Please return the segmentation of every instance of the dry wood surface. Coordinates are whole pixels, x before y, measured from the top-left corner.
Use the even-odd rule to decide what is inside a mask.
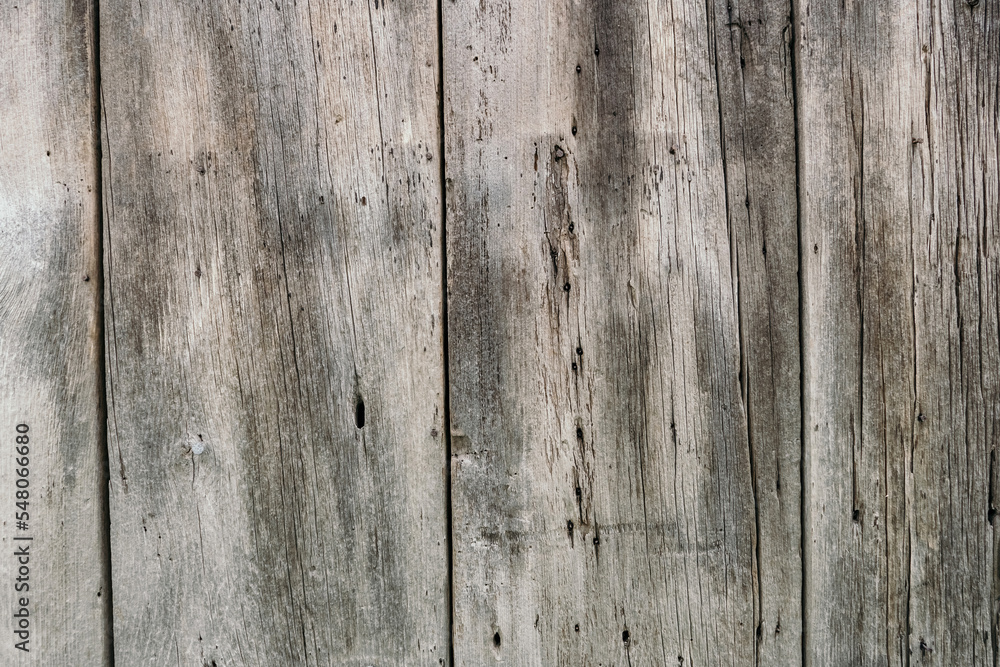
[[[440,178],[435,7],[421,3],[185,3],[115,2],[101,7],[101,53],[111,534],[116,665],[438,665],[449,656]]]
[[[76,666],[109,664],[111,650],[104,450],[103,349],[101,326],[100,202],[93,6],[87,2],[19,2],[0,5],[0,499],[0,614],[3,618],[0,646],[0,665]]]
[[[0,7],[0,499],[0,604],[9,621],[0,664],[125,666],[731,666],[998,666],[1000,536],[995,526],[1000,486],[1000,6],[990,0],[888,4],[799,0],[438,0],[30,1]],[[17,649],[19,549],[30,543],[30,652]],[[26,477],[30,505],[15,506]]]

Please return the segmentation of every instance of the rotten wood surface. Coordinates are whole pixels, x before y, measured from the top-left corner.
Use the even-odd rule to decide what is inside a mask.
[[[448,660],[449,626],[446,513],[441,214],[436,9],[431,3],[189,3],[120,1],[101,6],[106,298],[111,530],[116,665],[440,665]]]
[[[0,566],[0,607],[4,616],[0,665],[108,665],[110,660],[108,559],[103,439],[100,240],[93,20],[93,7],[86,2],[4,4],[0,9],[0,444],[0,524],[2,531]],[[27,610],[27,637],[14,635],[24,615]]]

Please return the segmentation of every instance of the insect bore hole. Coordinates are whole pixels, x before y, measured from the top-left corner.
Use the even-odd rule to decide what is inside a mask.
[[[365,426],[365,405],[363,399],[359,398],[356,405],[355,418],[357,428],[360,429]]]

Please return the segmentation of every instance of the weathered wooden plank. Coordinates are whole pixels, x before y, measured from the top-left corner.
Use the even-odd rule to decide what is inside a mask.
[[[441,262],[441,192],[438,118],[436,8],[430,2],[256,3],[122,2],[102,4],[109,432],[117,664],[250,665],[440,665],[448,659],[448,630]]]
[[[802,663],[801,428],[797,186],[792,7],[786,0],[716,0],[714,17],[728,209],[734,255],[734,272],[738,290],[742,351],[741,385],[748,426],[756,511],[757,643],[756,665],[793,665]]]
[[[839,4],[803,2],[797,5],[802,241],[805,310],[804,337],[806,456],[806,656],[811,664],[894,665],[995,665],[995,538],[988,479],[995,454],[1000,398],[998,394],[998,166],[997,84],[1000,59],[998,8],[990,3]]]
[[[102,437],[99,224],[93,16],[90,2],[4,4],[0,9],[0,430],[0,485],[3,556],[0,560],[0,602],[5,618],[0,660],[3,665],[110,665],[110,631],[106,571],[106,483]],[[14,635],[20,626],[22,608],[27,609],[27,638]],[[17,425],[22,424],[21,442],[28,459],[18,460]],[[14,557],[27,548],[28,557]],[[25,520],[26,530],[15,522]]]
[[[740,340],[731,230],[727,224],[725,177],[711,6],[698,2],[587,2],[517,3],[490,1],[443,3],[454,552],[455,652],[456,664],[565,665],[752,665],[755,651],[754,549],[755,517],[748,437],[740,388]]]

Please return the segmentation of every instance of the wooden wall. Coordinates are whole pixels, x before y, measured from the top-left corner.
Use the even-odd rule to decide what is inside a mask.
[[[220,2],[33,0],[0,7],[0,435],[1,604],[8,619],[0,664],[125,666],[422,665],[736,665],[998,665],[1000,361],[1000,5],[988,0],[887,4],[760,0],[615,2],[611,0],[296,0]],[[28,610],[29,651],[19,650],[22,606]]]

